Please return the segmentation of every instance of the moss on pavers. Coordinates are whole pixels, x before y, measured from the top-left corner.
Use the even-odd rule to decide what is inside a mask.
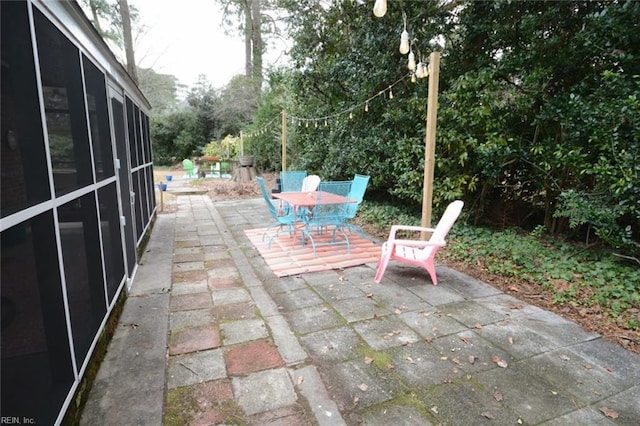
[[[350,415],[350,420],[358,424],[365,424],[368,426],[386,426],[396,424],[406,426],[428,426],[437,421],[430,412],[422,397],[413,392],[409,392],[389,401],[355,412]]]

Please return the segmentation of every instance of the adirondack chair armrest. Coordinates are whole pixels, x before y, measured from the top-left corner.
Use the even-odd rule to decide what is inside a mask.
[[[389,243],[395,245],[399,245],[415,247],[424,247],[433,246],[442,247],[446,245],[446,241],[433,241],[415,240],[397,239],[389,240]]]
[[[423,227],[419,226],[401,225],[392,225],[389,236],[389,240],[395,239],[395,234],[399,231],[425,232],[432,233],[436,230],[433,228]]]

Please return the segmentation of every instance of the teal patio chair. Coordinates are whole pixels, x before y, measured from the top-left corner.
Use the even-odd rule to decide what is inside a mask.
[[[349,203],[346,207],[346,219],[345,226],[350,232],[355,229],[360,234],[364,236],[364,233],[360,227],[350,222],[355,218],[359,207],[363,200],[370,177],[367,175],[356,174],[353,179],[350,191],[348,195],[348,198],[356,202]]]
[[[297,192],[302,190],[302,186],[304,178],[308,175],[306,171],[280,171],[281,189],[282,192]]]
[[[275,205],[270,193],[267,189],[266,184],[263,177],[256,177],[256,180],[260,189],[261,194],[267,205],[270,214],[275,221],[276,222],[265,229],[262,236],[262,242],[272,228],[278,227],[278,230],[269,238],[268,245],[269,249],[271,246],[272,240],[278,236],[282,231],[286,231],[293,235],[295,220],[292,209],[290,209],[286,212],[284,212]]]

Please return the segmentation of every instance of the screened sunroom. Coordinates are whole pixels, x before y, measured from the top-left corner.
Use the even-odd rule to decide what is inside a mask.
[[[150,226],[156,210],[149,131],[149,103],[74,1],[1,1],[1,218],[1,330],[2,420],[11,422],[53,424],[61,421],[96,351],[96,344],[119,300],[125,295],[136,274],[137,250]]]

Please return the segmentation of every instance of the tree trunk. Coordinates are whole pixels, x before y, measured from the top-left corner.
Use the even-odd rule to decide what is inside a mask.
[[[244,36],[245,40],[245,76],[248,78],[252,78],[252,33],[253,29],[252,16],[251,9],[252,11],[252,0],[248,0],[245,2],[243,2],[244,13],[245,19],[245,32]]]
[[[101,36],[103,35],[103,31],[100,24],[99,19],[98,13],[97,9],[98,7],[94,0],[90,0],[89,3],[90,8],[92,13],[92,21],[98,32]]]
[[[118,0],[121,18],[122,20],[123,36],[126,58],[126,68],[132,78],[136,84],[138,83],[137,70],[134,53],[132,36],[130,14],[129,8],[127,0]]]
[[[252,76],[258,93],[259,93],[262,85],[262,65],[263,43],[261,29],[261,13],[260,0],[252,0],[251,9],[253,27],[252,32],[252,56],[253,60],[252,67]]]

